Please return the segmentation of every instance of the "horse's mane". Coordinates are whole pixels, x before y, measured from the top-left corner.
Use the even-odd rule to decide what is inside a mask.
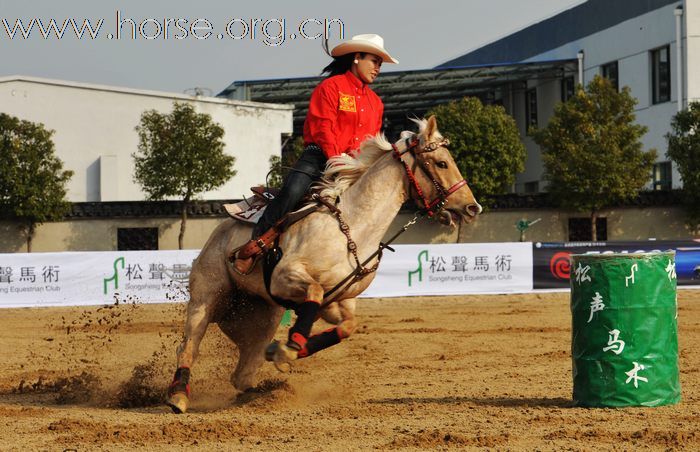
[[[359,154],[350,155],[344,154],[330,158],[326,166],[323,177],[315,186],[320,191],[320,196],[335,199],[352,185],[381,157],[392,150],[392,145],[381,132],[375,136],[364,141],[360,146]],[[428,124],[426,119],[410,119],[419,126],[419,133],[423,132]],[[415,135],[409,131],[401,132],[401,138],[405,138]]]

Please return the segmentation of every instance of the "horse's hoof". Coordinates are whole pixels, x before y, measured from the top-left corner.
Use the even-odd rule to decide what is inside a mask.
[[[184,393],[179,392],[170,395],[167,400],[166,403],[173,411],[176,414],[181,414],[186,412],[188,408],[189,404],[189,400],[188,396]]]
[[[298,358],[298,351],[293,349],[278,341],[273,341],[267,348],[265,352],[265,360],[273,362],[278,371],[285,373],[291,372],[291,362]]]
[[[268,345],[265,351],[265,360],[270,362],[274,361],[274,357],[277,349],[280,343],[279,341],[275,340]]]
[[[291,372],[292,366],[290,362],[274,362],[274,365],[277,370],[282,373],[287,373]]]

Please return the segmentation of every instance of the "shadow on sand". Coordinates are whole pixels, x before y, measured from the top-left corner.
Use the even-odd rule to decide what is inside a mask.
[[[410,397],[394,398],[372,399],[368,401],[371,403],[393,405],[413,404],[415,403],[445,405],[450,405],[469,404],[481,406],[502,407],[547,407],[570,408],[574,407],[574,403],[572,399],[558,398],[523,398],[501,397],[465,397],[451,396],[449,397]]]

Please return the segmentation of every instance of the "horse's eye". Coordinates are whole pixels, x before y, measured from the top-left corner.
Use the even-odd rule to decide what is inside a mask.
[[[448,166],[447,162],[443,161],[438,161],[437,164],[438,167],[442,169],[447,169],[448,167]]]

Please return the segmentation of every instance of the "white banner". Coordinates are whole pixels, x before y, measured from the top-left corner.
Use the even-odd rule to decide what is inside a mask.
[[[170,251],[26,253],[0,254],[0,307],[72,306],[123,303],[152,303],[189,300],[187,285],[193,261],[199,254],[199,250]],[[433,245],[396,245],[394,253],[385,251],[377,276],[362,297],[385,297],[490,293],[529,292],[532,288],[532,243],[462,243]]]
[[[376,278],[367,290],[363,293],[362,297],[386,297],[428,295],[448,295],[490,293],[530,292],[533,288],[532,243],[509,242],[507,243],[468,243],[446,244],[404,245],[395,246],[396,253],[385,251]]]
[[[199,250],[170,251],[83,252],[0,254],[0,307],[68,306],[110,304],[117,302],[132,303],[150,303],[172,301],[186,301],[189,297],[187,286],[193,260],[198,256]]]

